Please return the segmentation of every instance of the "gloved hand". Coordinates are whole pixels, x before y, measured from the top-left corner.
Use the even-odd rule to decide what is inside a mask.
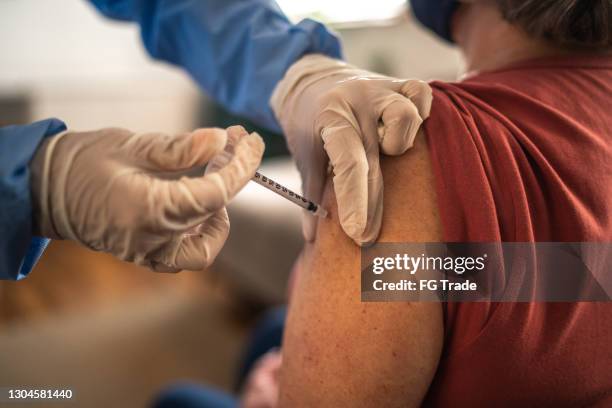
[[[34,218],[40,234],[48,237],[74,240],[94,250],[108,252],[123,260],[146,266],[156,271],[175,272],[183,269],[200,270],[212,263],[228,236],[229,223],[225,206],[254,174],[260,163],[264,148],[263,140],[256,134],[231,137],[228,143],[227,131],[218,129],[201,129],[174,137],[159,133],[137,134],[122,129],[111,128],[98,131],[82,133],[68,132],[48,139],[40,146],[31,163],[31,189],[34,205]],[[224,151],[227,142],[230,146],[234,156],[221,168],[200,177],[185,177],[171,179],[168,175],[201,166]]]
[[[382,221],[383,199],[383,180],[379,163],[379,151],[391,155],[400,155],[411,147],[422,122],[429,116],[432,99],[432,90],[426,82],[415,80],[398,80],[358,69],[343,62],[319,55],[309,55],[296,62],[276,88],[271,100],[271,106],[285,133],[289,148],[296,161],[302,177],[304,197],[320,202],[323,192],[328,162],[333,170],[333,181],[338,204],[338,214],[343,229],[359,246],[373,243],[378,236]],[[316,218],[306,215],[304,221],[304,234],[307,241],[313,241],[316,231]]]

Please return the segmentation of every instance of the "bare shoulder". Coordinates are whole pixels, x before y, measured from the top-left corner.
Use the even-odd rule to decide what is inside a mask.
[[[443,331],[441,305],[434,303],[362,303],[360,299],[360,250],[343,232],[338,222],[333,189],[328,187],[324,203],[332,216],[319,225],[317,240],[307,252],[302,272],[296,283],[292,298],[283,348],[283,366],[281,380],[281,405],[286,406],[416,406],[420,404],[436,371],[442,346]],[[385,158],[382,164],[385,181],[385,213],[380,240],[393,242],[436,241],[442,238],[427,147],[423,135],[419,135],[416,144],[408,154],[395,158]]]
[[[379,241],[411,242],[410,241],[433,242],[442,241],[442,229],[437,202],[434,177],[424,132],[422,130],[416,138],[414,146],[404,156],[394,157],[386,157],[381,160],[381,165],[385,182],[384,201],[385,214],[381,234]]]

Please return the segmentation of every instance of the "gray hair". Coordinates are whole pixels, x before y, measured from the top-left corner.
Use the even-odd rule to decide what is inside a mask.
[[[609,48],[612,44],[612,0],[495,0],[499,6],[503,17],[509,22],[518,25],[532,37],[545,40],[560,47],[574,49],[602,49]]]

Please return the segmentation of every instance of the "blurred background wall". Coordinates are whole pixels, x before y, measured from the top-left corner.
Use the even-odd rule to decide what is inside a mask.
[[[24,282],[0,282],[0,386],[21,385],[60,385],[74,387],[79,406],[143,406],[161,386],[177,379],[191,379],[230,388],[244,338],[260,309],[283,301],[288,273],[301,245],[299,211],[257,186],[249,186],[230,207],[233,228],[227,245],[212,270],[200,274],[158,275],[65,242],[54,242],[35,271]],[[224,112],[202,94],[182,71],[150,60],[144,52],[136,26],[104,20],[85,0],[1,0],[0,5],[0,125],[25,123],[49,117],[60,117],[71,129],[87,130],[114,125],[140,131],[184,132],[198,126],[226,126],[240,122],[252,130],[256,127]],[[398,77],[453,80],[462,71],[458,54],[423,31],[407,15],[403,0],[353,1],[313,1],[285,0],[280,3],[295,20],[311,14],[333,25],[342,38],[347,60],[362,67]],[[269,158],[264,165],[264,172],[299,192],[299,176],[286,156],[282,137],[265,133]]]

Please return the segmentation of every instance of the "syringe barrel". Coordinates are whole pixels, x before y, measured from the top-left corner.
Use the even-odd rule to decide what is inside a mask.
[[[251,180],[261,185],[283,197],[305,209],[309,211],[314,213],[318,211],[319,206],[315,203],[307,199],[285,187],[271,179],[265,176],[258,172],[257,171]]]

